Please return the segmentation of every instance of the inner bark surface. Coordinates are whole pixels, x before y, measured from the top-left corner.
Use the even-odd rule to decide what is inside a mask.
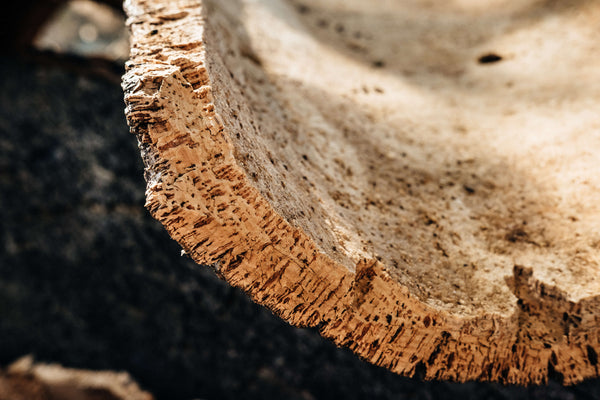
[[[532,269],[535,279],[556,287],[575,301],[600,293],[600,179],[598,175],[600,132],[597,102],[600,97],[600,46],[597,39],[600,4],[592,1],[481,1],[427,2],[280,0],[230,2],[207,1],[207,56],[207,72],[224,64],[230,75],[212,74],[215,106],[235,144],[237,161],[262,194],[285,219],[308,234],[325,254],[352,271],[362,259],[378,259],[395,279],[425,303],[466,317],[484,313],[509,315],[515,312],[517,298],[507,283],[515,265]]]

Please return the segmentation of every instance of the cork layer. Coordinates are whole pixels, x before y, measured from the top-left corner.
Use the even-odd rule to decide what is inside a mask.
[[[430,10],[416,1],[402,9],[378,9],[388,2],[374,2],[367,11],[359,2],[299,4],[278,2],[191,2],[130,1],[126,4],[133,36],[132,55],[124,81],[128,121],[139,140],[146,167],[148,208],[196,262],[212,265],[221,276],[296,326],[318,326],[322,334],[369,360],[401,374],[462,381],[476,379],[539,384],[550,376],[571,384],[597,374],[598,326],[597,267],[597,178],[592,174],[596,159],[589,150],[598,140],[598,118],[584,111],[599,92],[591,59],[577,70],[584,83],[556,80],[594,47],[585,21],[598,14],[598,7],[550,10],[558,21],[542,20],[544,7],[517,5],[500,17],[494,41],[473,27],[465,29],[464,18],[479,18],[490,10],[465,1],[460,7]],[[574,25],[570,58],[541,78],[527,62],[526,46],[549,34],[555,23]],[[440,15],[433,27],[446,33],[446,39],[434,41],[438,55],[413,47],[394,48],[386,33],[424,47],[430,26],[423,22],[433,15]],[[520,39],[506,63],[491,67],[480,55],[490,43],[500,50],[510,34]],[[399,15],[413,15],[414,22],[394,23]]]

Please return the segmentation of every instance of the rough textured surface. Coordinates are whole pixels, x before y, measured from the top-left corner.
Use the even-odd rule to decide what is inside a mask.
[[[294,325],[318,327],[321,333],[370,361],[404,375],[424,374],[427,379],[492,380],[514,383],[544,383],[550,376],[570,385],[598,374],[600,284],[598,263],[600,184],[597,174],[600,120],[594,110],[600,91],[597,26],[599,3],[582,1],[561,5],[548,1],[491,2],[463,1],[450,5],[421,2],[383,2],[187,1],[133,0],[126,5],[133,37],[131,60],[124,81],[128,121],[139,140],[146,167],[147,207],[196,262],[213,265],[218,274]],[[552,68],[539,69],[542,60],[556,60]]]
[[[353,354],[320,337],[315,330],[293,328],[214,276],[209,269],[180,256],[180,248],[144,210],[142,167],[134,137],[129,134],[123,115],[122,93],[118,85],[0,58],[0,220],[0,365],[6,366],[24,354],[33,353],[37,359],[77,368],[124,370],[158,399],[177,400],[206,399],[493,399],[502,400],[600,398],[600,383],[597,379],[563,389],[557,382],[526,388],[484,383],[455,384],[404,378],[359,360]]]

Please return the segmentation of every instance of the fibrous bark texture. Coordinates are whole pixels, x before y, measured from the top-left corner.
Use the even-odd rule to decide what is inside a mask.
[[[569,385],[598,374],[600,283],[600,179],[597,174],[600,119],[595,109],[600,93],[600,47],[597,40],[600,5],[596,2],[466,0],[449,3],[372,1],[183,1],[133,0],[126,3],[133,40],[131,58],[123,83],[129,124],[139,141],[146,167],[147,207],[196,262],[213,266],[219,275],[294,325],[318,327],[322,334],[371,362],[405,375],[423,374],[428,379],[491,380],[514,383],[542,383],[553,377]]]

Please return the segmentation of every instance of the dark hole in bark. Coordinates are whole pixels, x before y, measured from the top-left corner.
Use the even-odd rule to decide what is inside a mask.
[[[499,55],[493,53],[489,53],[479,57],[478,62],[481,64],[485,64],[498,62],[502,60],[503,58]]]
[[[598,364],[598,357],[597,353],[594,348],[588,345],[587,348],[587,356],[590,363],[590,364],[594,366]]]

